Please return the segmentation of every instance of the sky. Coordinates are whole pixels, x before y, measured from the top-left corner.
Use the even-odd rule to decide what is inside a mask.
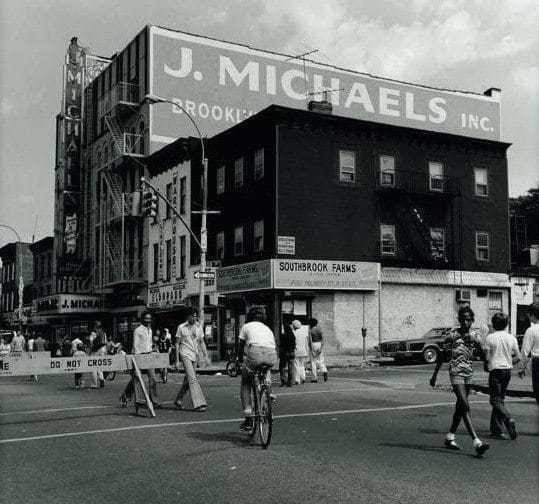
[[[288,54],[298,54],[317,48],[316,59],[321,62],[389,78],[433,86],[481,93],[491,87],[502,88],[502,140],[513,144],[508,151],[509,196],[518,196],[539,185],[539,0],[533,0],[204,0],[192,2],[176,0],[69,0],[0,0],[0,223],[16,228],[24,241],[38,240],[53,234],[55,140],[55,116],[60,110],[63,60],[69,41],[73,35],[94,54],[109,56],[122,49],[147,24],[154,24]],[[14,236],[0,227],[0,246],[14,240]]]

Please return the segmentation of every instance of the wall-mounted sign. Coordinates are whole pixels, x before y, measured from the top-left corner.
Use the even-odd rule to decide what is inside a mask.
[[[380,267],[378,263],[342,261],[303,260],[286,259],[273,259],[273,286],[277,289],[335,290],[377,290],[380,276]]]
[[[63,314],[94,313],[102,311],[103,307],[101,296],[93,295],[71,294],[59,294],[39,299],[33,301],[32,310],[32,314]]]
[[[148,307],[153,308],[163,308],[184,306],[185,304],[184,290],[186,285],[184,281],[176,284],[152,287],[148,289]]]
[[[153,94],[175,100],[193,116],[203,132],[212,135],[229,128],[272,104],[305,110],[306,90],[321,93],[312,96],[316,100],[323,100],[322,90],[330,90],[327,99],[332,102],[334,115],[394,125],[494,140],[500,140],[500,104],[499,95],[490,96],[437,89],[389,80],[300,58],[251,48],[245,45],[236,44],[151,26],[149,33],[150,60],[152,64],[149,87]],[[180,136],[190,134],[189,125],[181,115],[182,111],[177,107],[163,105],[152,109],[152,152]]]
[[[271,277],[271,261],[268,260],[249,263],[219,268],[217,271],[217,289],[218,293],[236,292],[271,288],[272,284]]]
[[[289,255],[295,255],[295,237],[291,236],[278,236],[278,254]]]

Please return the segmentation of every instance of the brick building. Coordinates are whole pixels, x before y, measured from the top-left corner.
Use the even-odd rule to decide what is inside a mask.
[[[0,249],[0,257],[2,264],[0,280],[0,323],[6,326],[16,326],[21,321],[19,311],[19,289],[21,273],[21,262],[22,264],[22,277],[24,286],[23,291],[23,313],[22,322],[25,324],[28,314],[24,308],[28,308],[32,301],[33,265],[33,258],[29,243],[11,242]]]
[[[454,324],[457,306],[468,301],[476,312],[476,324],[486,324],[495,310],[508,310],[509,296],[508,204],[506,143],[355,120],[332,115],[272,106],[210,140],[209,207],[222,212],[210,222],[209,257],[221,260],[223,267],[218,271],[217,290],[224,297],[226,334],[237,332],[248,304],[266,304],[276,331],[284,319],[298,318],[305,323],[310,316],[318,317],[332,349],[351,350],[361,347],[361,327],[367,328],[367,347],[372,347],[382,338],[407,338],[420,335],[433,326]]]

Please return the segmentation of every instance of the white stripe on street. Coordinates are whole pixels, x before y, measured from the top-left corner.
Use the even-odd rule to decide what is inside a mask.
[[[134,430],[189,426],[239,422],[243,421],[243,417],[235,418],[211,420],[205,420],[156,424],[150,424],[98,430],[71,432],[19,438],[4,439],[0,440],[0,444],[8,444],[31,441],[60,438],[128,431]],[[328,411],[305,413],[274,415],[273,419],[282,419],[295,418],[337,415],[342,415],[377,412],[416,409],[428,408],[442,406],[454,406],[454,401],[436,403],[386,407]],[[469,401],[474,404],[481,403],[488,403],[488,401]]]
[[[381,384],[386,385],[396,385],[398,386],[403,384],[397,381],[379,380],[366,379],[358,378],[334,377],[333,378],[332,376],[331,380],[341,380],[359,382],[369,382]]]

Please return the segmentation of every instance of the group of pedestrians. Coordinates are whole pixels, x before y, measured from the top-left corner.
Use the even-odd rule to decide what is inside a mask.
[[[297,319],[289,323],[284,324],[280,337],[279,360],[279,368],[281,387],[291,387],[294,382],[297,385],[303,385],[306,381],[306,372],[305,365],[308,359],[310,359],[311,365],[312,377],[311,382],[318,383],[318,370],[322,373],[324,381],[328,381],[328,373],[324,362],[323,347],[323,334],[316,318],[310,318],[308,326],[304,325]]]
[[[48,350],[48,346],[45,339],[40,334],[36,337],[33,332],[28,332],[24,336],[21,330],[14,331],[10,341],[3,335],[0,341],[0,357],[12,353],[17,353],[17,354],[29,352],[29,353],[38,352],[44,352]],[[34,374],[29,377],[34,381],[38,381],[38,376]]]
[[[527,309],[531,325],[525,333],[521,351],[515,337],[507,331],[508,323],[508,316],[501,312],[494,314],[491,320],[493,331],[483,339],[471,329],[475,316],[473,310],[468,306],[461,307],[458,312],[459,327],[450,334],[443,344],[443,351],[430,380],[430,386],[435,387],[438,373],[444,361],[448,363],[450,382],[456,397],[456,403],[452,421],[444,442],[445,447],[452,450],[461,450],[456,441],[456,432],[462,420],[474,445],[476,455],[481,456],[490,448],[489,444],[480,439],[473,425],[468,397],[472,386],[474,354],[478,354],[484,363],[484,370],[489,373],[489,393],[492,409],[490,423],[490,436],[494,439],[504,439],[508,437],[513,440],[518,437],[516,423],[505,406],[505,398],[514,365],[520,362],[521,369],[519,374],[522,379],[530,354],[532,362],[532,377],[535,396],[537,399],[539,372],[539,304],[533,304]]]

